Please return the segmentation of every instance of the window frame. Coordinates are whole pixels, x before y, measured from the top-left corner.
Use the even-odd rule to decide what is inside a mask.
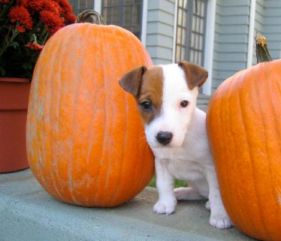
[[[71,5],[72,3],[73,9],[74,10],[76,14],[78,14],[84,10],[86,9],[90,9],[87,7],[85,8],[81,8],[80,4],[79,4],[81,0],[70,0]],[[91,1],[87,0],[87,3],[92,1],[92,7],[91,9],[94,9],[95,8],[95,4],[97,3],[94,3],[98,0],[91,0]]]
[[[112,23],[121,26],[127,29],[137,36],[140,40],[143,36],[142,32],[143,30],[143,24],[144,24],[143,20],[144,16],[144,12],[143,10],[145,5],[145,1],[143,0],[139,0],[139,3],[137,4],[140,9],[138,10],[140,14],[138,21],[137,20],[138,24],[134,24],[131,20],[131,22],[126,22],[125,14],[126,8],[127,7],[133,7],[134,5],[134,3],[125,3],[125,0],[119,0],[118,4],[113,6],[104,6],[104,3],[105,2],[101,1],[101,13],[104,17],[106,20],[106,17],[104,13],[105,9],[109,9],[109,10],[115,7],[115,8],[119,8],[119,13],[121,13],[119,17],[118,23]],[[132,29],[133,28],[134,28],[138,30],[133,32]]]
[[[148,9],[148,0],[142,0],[141,16],[140,33],[139,39],[140,39],[144,46],[146,46],[147,32],[147,27]],[[94,5],[93,9],[99,13],[101,14],[102,12],[102,0],[92,0]],[[73,9],[78,9],[78,0],[70,0],[71,4],[72,2]]]
[[[204,6],[204,14],[203,16],[197,15],[197,11],[194,11],[194,7],[196,10],[197,4],[197,0],[187,0],[187,5],[185,9],[184,6],[180,6],[179,1],[180,0],[177,0],[176,18],[175,25],[176,29],[175,34],[175,48],[174,57],[176,61],[179,61],[184,59],[190,61],[191,55],[191,50],[197,51],[199,50],[201,53],[201,59],[200,63],[195,63],[204,66],[205,58],[206,33],[207,20],[208,16],[208,0],[199,0],[203,2]],[[201,49],[197,49],[192,47],[191,46],[191,39],[192,33],[194,33],[202,36],[203,40],[202,48]],[[202,33],[194,31],[192,29],[193,22],[195,21],[195,17],[197,17],[203,19],[203,31]],[[179,24],[179,12],[184,10],[186,15],[184,25],[182,25],[183,23]],[[178,33],[179,29],[179,28],[184,29],[185,33],[185,37],[184,42],[179,42],[177,37],[182,36]],[[180,53],[180,56],[178,60],[178,49],[181,48],[181,52],[183,47],[184,49],[184,54]],[[183,17],[184,13],[182,12]],[[191,26],[189,27],[186,26]]]

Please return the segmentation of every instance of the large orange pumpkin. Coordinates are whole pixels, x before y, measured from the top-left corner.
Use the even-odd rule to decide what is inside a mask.
[[[269,62],[258,64],[250,68],[237,73],[223,82],[215,92],[210,102],[207,117],[207,127],[218,175],[218,179],[225,207],[235,225],[241,230],[247,234],[258,239],[281,241],[281,235],[281,59]]]
[[[67,26],[56,33],[47,43],[37,62],[32,82],[28,113],[27,128],[27,149],[29,162],[32,172],[48,193],[65,202],[86,206],[111,207],[121,204],[131,199],[145,187],[153,175],[153,156],[146,142],[142,123],[133,98],[125,93],[119,86],[118,82],[122,75],[133,68],[142,65],[151,66],[151,59],[140,42],[133,34],[117,26],[109,26],[86,23],[80,23]]]

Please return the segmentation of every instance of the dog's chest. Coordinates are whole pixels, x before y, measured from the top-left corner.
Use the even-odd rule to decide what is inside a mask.
[[[183,149],[179,149],[175,150],[169,150],[163,151],[162,149],[161,153],[155,153],[156,157],[162,160],[164,165],[165,165],[169,172],[174,178],[189,181],[193,181],[197,180],[202,179],[202,177],[204,172],[202,163],[199,162],[196,156],[192,155],[192,153],[187,154],[187,152]]]
[[[202,168],[198,163],[189,161],[185,159],[186,160],[180,159],[173,159],[168,161],[167,170],[171,173],[174,178],[189,181],[195,181],[203,178],[202,177],[203,172]]]

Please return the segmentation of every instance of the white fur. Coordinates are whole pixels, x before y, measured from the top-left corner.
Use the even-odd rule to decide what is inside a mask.
[[[162,65],[164,77],[163,88],[163,102],[160,115],[145,126],[146,137],[154,153],[157,179],[156,183],[159,194],[159,199],[153,208],[156,213],[163,214],[172,214],[175,210],[177,200],[191,200],[203,198],[208,198],[210,203],[205,206],[210,208],[211,213],[209,223],[218,228],[226,228],[231,226],[231,222],[224,208],[218,186],[215,169],[208,145],[205,123],[206,114],[202,111],[196,108],[196,101],[198,94],[198,89],[197,87],[192,90],[188,88],[183,70],[176,64]],[[173,137],[170,144],[163,146],[157,142],[156,136],[159,131],[168,131],[173,133]],[[175,178],[188,181],[189,187],[187,188],[174,189],[173,182]],[[183,100],[188,100],[189,104],[186,108],[182,108],[179,103]]]

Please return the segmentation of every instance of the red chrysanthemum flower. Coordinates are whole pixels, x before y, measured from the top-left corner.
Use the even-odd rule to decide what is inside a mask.
[[[53,12],[59,16],[63,13],[63,10],[62,10],[60,5],[55,1],[46,1],[44,5],[44,10],[47,10]]]
[[[39,44],[36,42],[30,42],[25,45],[25,46],[30,49],[38,51],[42,50],[44,46]]]
[[[40,0],[30,0],[26,3],[27,5],[27,7],[33,11],[39,12],[44,8],[45,2],[49,2],[48,1]]]
[[[53,0],[55,1],[60,5],[64,7],[66,8],[64,9],[69,9],[71,6],[68,1],[64,0]]]
[[[56,31],[64,25],[63,19],[58,16],[52,12],[50,11],[44,10],[40,12],[40,20],[46,25],[49,32],[52,33],[56,32]]]
[[[76,19],[76,17],[73,12],[72,6],[68,1],[64,0],[54,0],[55,2],[59,4],[61,10],[61,14],[64,16],[65,24],[67,24],[74,23]]]
[[[25,32],[26,29],[22,26],[21,25],[17,25],[16,27],[17,31],[21,33]]]
[[[75,22],[75,17],[69,0],[0,0],[1,23],[4,27],[0,26],[0,42],[1,50],[0,62],[4,64],[1,67],[0,75],[26,77],[31,78],[34,66],[39,55],[39,53],[45,43],[53,33],[67,24]],[[14,63],[14,59],[18,59],[17,63]]]
[[[21,6],[16,6],[12,8],[11,9],[9,13],[9,17],[11,22],[14,23],[18,23],[20,27],[21,26],[27,29],[32,29],[33,24],[32,19],[28,11],[25,7]]]
[[[53,0],[58,3],[63,11],[64,14],[66,14],[70,12],[74,12],[72,10],[72,6],[70,5],[68,1],[62,0]]]
[[[17,5],[26,7],[28,4],[29,0],[17,0]]]

